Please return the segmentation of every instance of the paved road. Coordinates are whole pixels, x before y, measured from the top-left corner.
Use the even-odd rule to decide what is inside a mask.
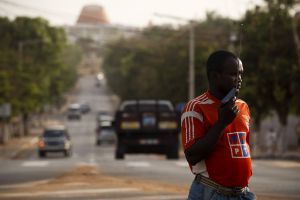
[[[172,184],[178,186],[188,187],[193,178],[184,159],[175,160],[166,160],[164,156],[154,155],[126,155],[125,160],[114,160],[114,144],[106,144],[99,146],[95,146],[96,112],[102,110],[110,111],[114,108],[111,103],[111,99],[107,94],[105,88],[101,87],[95,87],[93,77],[85,77],[80,79],[78,94],[75,97],[74,101],[81,102],[88,102],[92,108],[92,112],[83,116],[82,120],[78,121],[68,121],[63,118],[70,132],[74,145],[74,152],[71,158],[65,158],[59,153],[52,154],[43,159],[38,159],[36,151],[31,151],[24,154],[24,158],[16,160],[1,160],[0,169],[0,199],[109,199],[185,199],[184,195],[165,193],[162,192],[154,194],[145,193],[136,187],[121,188],[103,188],[66,191],[49,192],[41,191],[38,193],[12,193],[12,186],[17,186],[28,182],[52,179],[73,169],[77,166],[86,165],[91,165],[97,167],[101,172],[114,177],[133,177],[131,179],[156,181],[160,183]],[[300,200],[300,164],[295,162],[281,161],[277,161],[255,160],[253,164],[254,173],[250,186],[255,193],[279,196],[294,197]]]

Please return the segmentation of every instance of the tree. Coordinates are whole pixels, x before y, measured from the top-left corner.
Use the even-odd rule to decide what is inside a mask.
[[[170,27],[151,27],[138,36],[127,40],[123,39],[109,45],[104,62],[104,68],[110,86],[122,99],[135,98],[167,98],[176,101],[180,101],[185,100],[187,92],[180,89],[182,84],[186,85],[186,71],[185,69],[187,61],[187,48],[182,48],[183,43],[181,39],[177,38],[183,37]]]
[[[258,125],[262,118],[273,110],[277,113],[281,124],[280,137],[278,148],[283,148],[279,150],[283,153],[286,149],[285,134],[287,122],[287,118],[290,112],[294,109],[295,105],[292,103],[295,97],[293,89],[296,73],[299,67],[297,63],[297,55],[293,39],[292,19],[288,12],[290,4],[283,1],[267,0],[267,7],[257,8],[248,12],[242,22],[245,26],[243,38],[244,43],[243,48],[243,55],[245,63],[247,63],[245,82],[248,88],[244,93],[255,113],[256,121]]]
[[[25,128],[29,114],[42,111],[46,104],[60,104],[63,95],[74,83],[76,79],[76,66],[80,58],[78,50],[68,44],[65,32],[62,28],[51,27],[47,21],[41,18],[17,17],[13,22],[5,18],[0,18],[0,25],[1,29],[0,36],[1,47],[0,60],[0,70],[1,82],[4,87],[0,89],[1,97],[0,102],[10,102],[13,109],[13,115],[21,114],[23,117]],[[70,54],[76,54],[75,57]]]

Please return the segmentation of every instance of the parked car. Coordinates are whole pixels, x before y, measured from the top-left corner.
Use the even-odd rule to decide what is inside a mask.
[[[72,151],[72,145],[71,138],[65,126],[61,125],[53,125],[44,129],[44,131],[38,142],[38,151],[39,157],[45,157],[47,152],[63,152],[66,157],[70,156]]]
[[[168,159],[179,159],[179,132],[180,128],[179,113],[175,111],[171,102],[167,100],[150,100],[130,100],[122,102],[116,114],[115,121],[115,126],[117,137],[117,142],[115,154],[115,159],[124,159],[125,154],[132,153],[152,153],[165,154]]]
[[[96,139],[96,145],[100,145],[103,143],[114,143],[116,140],[116,136],[114,130],[114,117],[110,114],[106,112],[100,112],[97,114],[97,118]]]
[[[70,120],[77,119],[75,120],[80,120],[81,118],[81,111],[80,104],[71,104],[68,109],[67,114],[68,119]]]

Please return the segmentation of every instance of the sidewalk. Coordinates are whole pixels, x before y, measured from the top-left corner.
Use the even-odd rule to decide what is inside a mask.
[[[76,101],[76,95],[74,95],[78,92],[79,88],[79,83],[77,82],[75,86],[66,94],[65,95],[65,99],[66,101],[63,106],[59,109],[55,109],[51,111],[51,114],[42,119],[38,124],[40,125],[33,125],[33,127],[29,128],[29,134],[28,136],[16,137],[12,138],[7,142],[4,144],[0,144],[0,160],[3,159],[16,159],[18,158],[24,153],[34,149],[37,148],[38,137],[42,134],[43,128],[44,127],[48,124],[53,123],[52,117],[50,116],[63,115],[67,111],[69,104],[70,104]]]
[[[260,151],[257,150],[256,152],[252,153],[252,158],[255,159],[259,159],[282,160],[287,160],[296,161],[300,162],[300,148],[297,149],[299,150],[289,150],[282,154],[275,153],[272,155],[267,154],[266,152]]]
[[[33,149],[37,147],[38,136],[36,135],[31,135],[29,136],[28,136],[20,138],[13,138],[3,145],[0,145],[0,160],[7,159],[16,159],[20,157],[22,153]]]

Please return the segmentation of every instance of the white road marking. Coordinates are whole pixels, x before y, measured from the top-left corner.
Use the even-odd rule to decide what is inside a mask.
[[[133,192],[137,192],[141,191],[140,189],[136,188],[104,188],[102,189],[86,189],[78,190],[80,189],[74,190],[67,190],[53,191],[33,192],[28,192],[8,193],[1,193],[1,197],[11,198],[22,197],[30,197],[43,196],[48,195],[46,196],[65,197],[84,196],[90,194],[95,194],[112,193],[116,193]]]
[[[182,167],[188,167],[189,166],[187,162],[188,161],[179,161],[175,162],[176,165]]]
[[[47,161],[25,161],[27,162],[23,162],[21,165],[24,167],[45,167],[49,165],[49,162]]]
[[[150,163],[141,161],[138,161],[134,162],[128,162],[127,161],[126,166],[131,167],[150,167]]]
[[[45,184],[51,181],[52,180],[54,179],[45,179],[47,180],[35,181],[24,183],[16,184],[2,185],[1,184],[0,189],[7,189],[22,188],[30,187],[41,184]]]
[[[96,160],[94,156],[91,156],[89,159],[89,163],[93,165],[97,164],[96,163]]]
[[[76,153],[73,153],[72,157],[74,158],[78,158],[80,156]]]
[[[76,166],[95,166],[96,164],[97,163],[85,162],[77,162]]]
[[[129,197],[118,197],[119,200],[155,200],[153,199],[158,200],[183,200],[187,198],[187,196],[181,195],[152,195],[154,196],[150,195],[145,196]],[[102,198],[100,199],[94,199],[97,200],[111,200],[111,198]]]

